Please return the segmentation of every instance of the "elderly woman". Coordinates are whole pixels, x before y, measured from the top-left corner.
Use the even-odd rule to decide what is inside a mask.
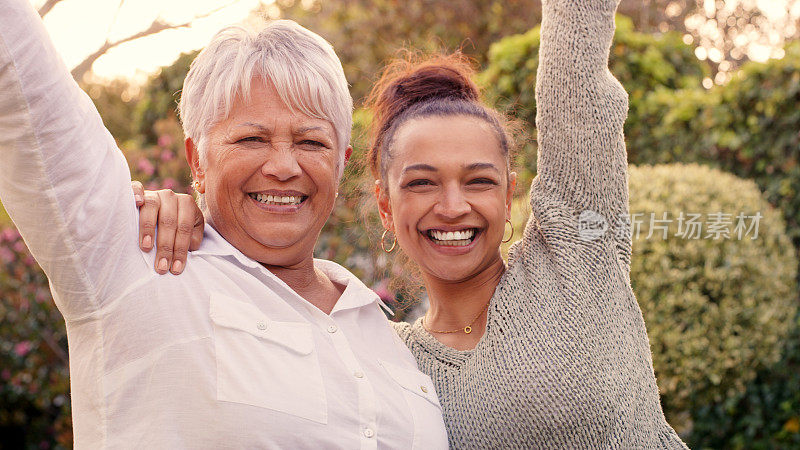
[[[440,407],[430,378],[418,371],[414,359],[385,320],[378,297],[341,266],[312,258],[314,243],[331,210],[349,148],[352,103],[338,58],[325,40],[289,21],[276,22],[255,34],[233,27],[218,34],[193,64],[184,86],[180,110],[186,133],[186,152],[199,192],[205,196],[206,239],[180,277],[155,275],[151,266],[167,269],[168,260],[155,261],[136,246],[138,218],[131,193],[129,168],[87,96],[82,93],[57,56],[37,14],[26,0],[1,0],[0,9],[0,197],[48,277],[56,303],[65,318],[68,331],[75,443],[77,447],[296,448],[442,448],[447,443]]]

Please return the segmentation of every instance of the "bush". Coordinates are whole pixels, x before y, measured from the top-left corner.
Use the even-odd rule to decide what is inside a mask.
[[[703,89],[657,90],[646,97],[637,111],[630,114],[625,127],[630,163],[698,162],[720,168],[745,178],[753,179],[771,203],[781,209],[787,225],[787,232],[796,247],[800,248],[800,117],[800,42],[795,42],[785,48],[785,58],[764,63],[746,63],[730,82],[707,91]]]
[[[755,379],[748,384],[744,392],[713,404],[700,406],[693,413],[693,429],[686,442],[694,448],[759,449],[800,448],[800,317],[798,317],[792,334],[784,342],[783,356],[778,363],[759,371]]]
[[[67,349],[65,325],[53,302],[45,275],[35,262],[15,229],[6,227],[0,231],[0,328],[0,435],[0,442],[12,448],[48,448],[56,446],[70,447],[72,442],[67,361]]]
[[[710,139],[710,159],[718,162],[723,169],[744,177],[754,179],[771,203],[783,210],[789,233],[796,246],[800,249],[800,107],[800,41],[785,48],[786,54],[782,60],[772,60],[766,63],[747,63],[729,84],[714,89],[719,101],[713,111],[712,128],[698,130],[698,136],[708,135]]]
[[[766,368],[778,361],[782,345],[790,331],[797,308],[796,253],[785,233],[785,226],[779,212],[770,206],[753,183],[705,166],[693,165],[659,165],[630,168],[630,199],[632,218],[633,245],[631,283],[642,309],[651,343],[654,366],[666,415],[677,431],[690,429],[690,414],[697,409],[741,394],[760,369]],[[700,239],[678,235],[678,215],[700,213]],[[737,234],[739,212],[749,216],[761,214],[757,222],[747,217],[742,223],[747,226]],[[650,217],[662,219],[667,214],[667,239]],[[729,230],[729,238],[714,232],[714,222]],[[713,215],[722,212],[731,216],[717,221]],[[688,222],[684,222],[682,231],[689,231]],[[651,228],[655,234],[648,239]]]

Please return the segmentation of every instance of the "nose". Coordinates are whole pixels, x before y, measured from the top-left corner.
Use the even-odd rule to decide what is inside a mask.
[[[301,174],[302,170],[297,161],[295,153],[290,145],[276,145],[269,154],[261,169],[263,175],[267,177],[273,177],[280,181],[286,181]]]
[[[471,206],[460,187],[456,186],[452,186],[450,187],[446,187],[442,192],[441,196],[434,207],[434,213],[447,219],[456,219],[470,212],[471,210]]]

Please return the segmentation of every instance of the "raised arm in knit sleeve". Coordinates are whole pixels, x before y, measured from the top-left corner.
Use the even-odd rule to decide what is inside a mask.
[[[126,162],[90,100],[75,83],[53,47],[40,18],[27,0],[0,0],[0,199],[38,262],[47,274],[59,309],[68,321],[89,317],[130,280],[148,268],[136,246],[136,212],[130,187],[130,174]]]
[[[612,245],[623,271],[628,274],[631,243],[625,218],[628,212],[627,159],[623,134],[623,126],[627,113],[627,94],[608,69],[608,55],[615,29],[614,16],[618,0],[543,0],[543,15],[536,90],[538,141],[538,173],[531,190],[532,213],[548,244],[566,239],[578,245],[587,235],[579,236],[577,224],[580,217],[604,217],[610,229],[600,238],[587,240]]]

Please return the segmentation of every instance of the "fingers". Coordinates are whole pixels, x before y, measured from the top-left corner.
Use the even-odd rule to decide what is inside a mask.
[[[134,195],[135,201],[136,206],[139,207],[143,206],[144,202],[144,188],[141,182],[137,181],[132,181],[131,184],[132,190]]]
[[[156,238],[156,248],[155,269],[160,274],[165,274],[172,267],[173,261],[173,251],[175,243],[178,223],[178,199],[175,193],[170,190],[161,190],[156,192],[160,199],[161,207],[158,213],[158,232]]]
[[[148,191],[142,194],[143,198],[139,213],[139,239],[140,247],[144,252],[149,252],[153,247],[155,232],[159,210],[161,206],[161,201],[156,192]]]
[[[181,273],[185,266],[187,255],[193,240],[196,223],[195,211],[197,207],[191,196],[185,195],[177,195],[176,204],[178,209],[177,216],[177,222],[173,249],[172,252],[172,263],[170,266],[170,272],[177,274]]]

